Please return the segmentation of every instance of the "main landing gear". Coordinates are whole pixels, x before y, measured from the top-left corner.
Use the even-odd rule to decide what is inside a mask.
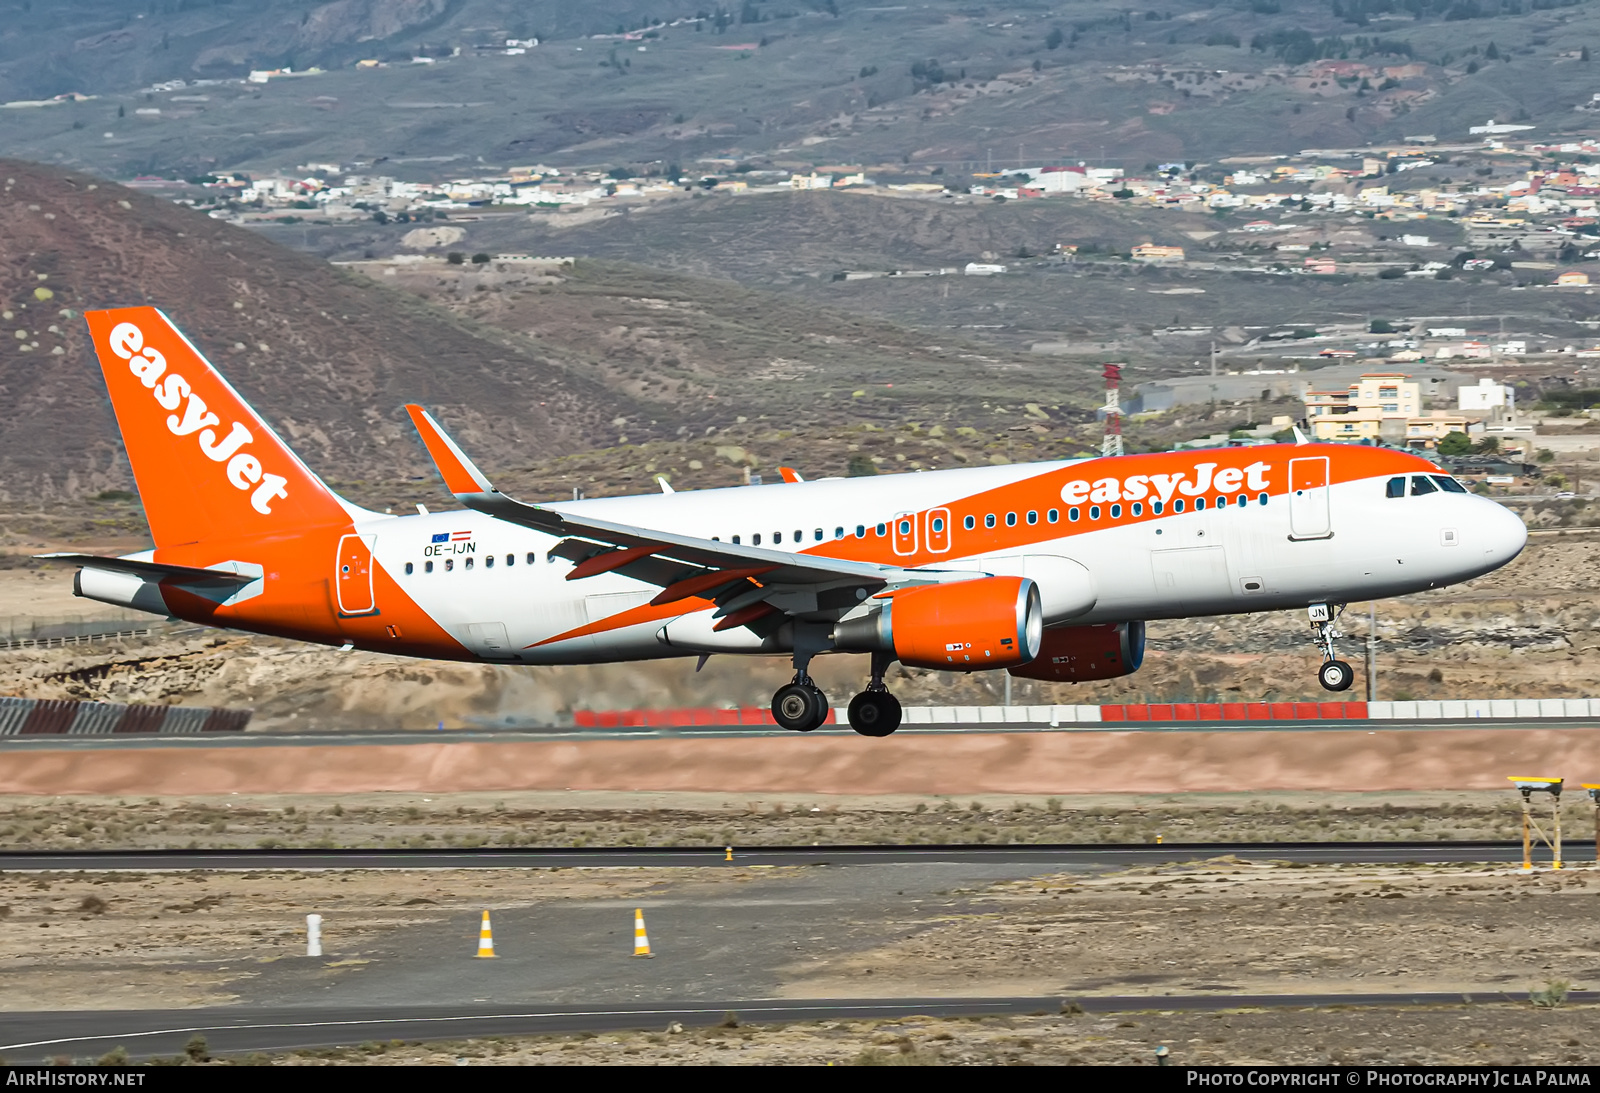
[[[853,698],[848,709],[848,717],[852,728],[859,734],[870,737],[885,737],[895,732],[901,723],[902,713],[901,704],[886,688],[882,678],[892,658],[885,654],[874,652],[872,656],[872,675],[867,689]]]
[[[882,678],[893,658],[885,654],[872,653],[872,676],[867,689],[853,698],[848,709],[848,722],[857,733],[870,737],[885,737],[896,731],[901,723],[902,709],[898,700],[888,691]],[[774,718],[779,725],[792,731],[809,732],[823,724],[829,713],[828,700],[805,671],[810,659],[796,655],[796,678],[774,694],[771,707]]]
[[[1322,652],[1323,662],[1318,671],[1318,680],[1323,688],[1331,692],[1345,691],[1352,685],[1355,675],[1353,668],[1347,663],[1337,658],[1334,643],[1342,634],[1337,627],[1338,618],[1342,616],[1346,604],[1311,604],[1307,611],[1313,633],[1313,641]]]

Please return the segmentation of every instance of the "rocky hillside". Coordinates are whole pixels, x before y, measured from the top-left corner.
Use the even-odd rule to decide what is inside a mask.
[[[638,414],[629,398],[608,392],[566,354],[559,360],[416,299],[162,200],[95,179],[13,160],[0,160],[0,402],[0,503],[73,499],[132,484],[81,313],[90,309],[144,303],[159,305],[318,470],[331,479],[399,479],[431,473],[399,407],[412,399],[436,407],[473,448],[497,459],[553,455],[617,437],[615,422]],[[648,436],[649,420],[631,428]]]

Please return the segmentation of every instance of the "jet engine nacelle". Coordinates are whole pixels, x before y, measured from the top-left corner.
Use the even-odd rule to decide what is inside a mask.
[[[1141,620],[1121,623],[1075,626],[1044,630],[1040,654],[1031,662],[1009,669],[1013,676],[1059,682],[1082,682],[1120,677],[1131,674],[1141,667],[1145,646],[1145,624]]]
[[[1025,664],[1038,654],[1044,626],[1039,593],[1036,583],[1026,577],[1002,576],[910,588],[893,593],[882,607],[866,615],[837,623],[832,636],[838,648],[892,653],[903,665],[953,671],[979,671]]]

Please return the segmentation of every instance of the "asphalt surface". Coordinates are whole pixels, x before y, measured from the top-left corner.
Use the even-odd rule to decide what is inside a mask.
[[[603,740],[657,738],[789,737],[793,734],[775,727],[701,726],[588,729],[519,726],[499,728],[373,732],[298,733],[274,731],[185,735],[136,735],[73,736],[49,734],[0,737],[0,750],[79,750],[139,748],[179,748],[433,744],[444,742],[515,742]],[[1345,732],[1469,730],[1536,730],[1597,727],[1598,718],[1497,719],[1496,718],[1426,720],[1323,720],[1120,722],[1065,723],[1058,726],[1033,723],[960,724],[903,726],[895,735],[1120,732]],[[812,736],[855,735],[847,726],[824,726]]]
[[[58,1057],[90,1058],[122,1045],[134,1057],[179,1055],[192,1035],[202,1034],[213,1053],[271,1052],[392,1040],[433,1041],[479,1037],[665,1028],[674,1021],[686,1027],[715,1027],[732,1012],[743,1025],[834,1019],[1049,1014],[1071,1001],[1090,1014],[1160,1011],[1214,1011],[1241,1008],[1307,1008],[1333,1005],[1394,1007],[1526,1000],[1524,996],[1494,992],[1474,995],[1423,993],[1129,996],[856,999],[852,1000],[754,1000],[631,1006],[504,1008],[431,1006],[341,1009],[334,1015],[300,1009],[238,1007],[178,1010],[11,1013],[0,1015],[0,1051],[7,1063],[41,1062]],[[1600,992],[1573,991],[1568,1002],[1600,1002]]]
[[[733,864],[745,866],[933,864],[1020,864],[1046,866],[1121,866],[1206,860],[1222,856],[1313,863],[1520,862],[1521,843],[1502,841],[1421,841],[1417,842],[965,845],[890,845],[733,848]],[[0,851],[0,871],[79,870],[86,871],[320,869],[482,869],[605,867],[705,867],[728,863],[726,848],[645,847],[639,848],[523,849],[348,849],[76,851]],[[1564,857],[1572,862],[1595,861],[1594,846],[1586,840],[1564,846]]]

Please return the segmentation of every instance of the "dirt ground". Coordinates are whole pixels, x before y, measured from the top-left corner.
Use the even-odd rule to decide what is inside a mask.
[[[1594,1064],[1599,1058],[1591,1036],[1600,1007],[1590,1005],[1538,1008],[1527,1003],[1387,1008],[1248,1009],[1202,1014],[1153,1011],[1105,1016],[1075,1014],[949,1019],[921,1017],[880,1021],[842,1021],[588,1035],[518,1037],[424,1044],[384,1044],[216,1060],[259,1065],[780,1065],[916,1066],[923,1065],[1155,1065],[1157,1047],[1167,1047],[1169,1065],[1463,1065]]]
[[[1513,791],[1448,793],[1111,795],[1058,797],[1000,795],[934,798],[770,795],[751,798],[712,794],[533,793],[425,795],[393,794],[192,797],[176,799],[0,796],[0,841],[14,849],[435,847],[732,846],[969,843],[1103,843],[1212,842],[1511,839],[1520,837],[1520,806]],[[1593,831],[1592,808],[1569,799],[1565,820],[1568,842],[1588,840]]]
[[[1600,873],[1591,867],[1525,875],[1512,868],[1469,865],[1302,866],[1221,858],[1204,862],[1103,872],[1054,873],[935,892],[889,905],[891,941],[779,960],[781,998],[1041,995],[1068,998],[1110,995],[1215,994],[1422,991],[1525,998],[1555,982],[1586,990],[1600,984],[1600,928],[1592,914]],[[325,915],[325,978],[364,966],[389,932],[486,908],[496,912],[556,901],[608,899],[622,902],[693,893],[711,915],[722,898],[776,900],[806,880],[806,867],[748,868],[735,865],[722,869],[592,869],[401,872],[364,870],[0,875],[1,1008],[13,1010],[187,1007],[236,1002],[267,963],[303,955],[305,909]],[[463,953],[474,942],[467,927],[459,940]],[[841,926],[861,926],[859,908]]]
[[[692,660],[600,666],[529,668],[425,662],[220,632],[194,632],[144,641],[0,652],[0,694],[254,707],[253,729],[433,728],[546,722],[574,708],[619,708],[691,705],[763,705],[791,672],[781,658],[715,657],[697,674]],[[1514,563],[1475,582],[1378,604],[1379,694],[1384,699],[1592,696],[1600,664],[1600,533],[1536,535]],[[1300,699],[1323,696],[1312,676],[1317,660],[1299,612],[1152,622],[1146,666],[1128,678],[1079,685],[1013,680],[1015,703]],[[94,615],[99,605],[70,596],[70,567],[0,568],[0,617]],[[895,668],[890,683],[907,704],[993,703],[1000,699],[1005,680],[998,672],[966,676]],[[860,657],[819,657],[813,672],[828,695],[841,703],[862,684]],[[1346,616],[1346,657],[1360,664],[1367,630],[1367,604],[1353,604]],[[17,553],[68,548],[68,544],[40,542],[9,547]],[[142,544],[119,540],[75,549],[132,550]]]

